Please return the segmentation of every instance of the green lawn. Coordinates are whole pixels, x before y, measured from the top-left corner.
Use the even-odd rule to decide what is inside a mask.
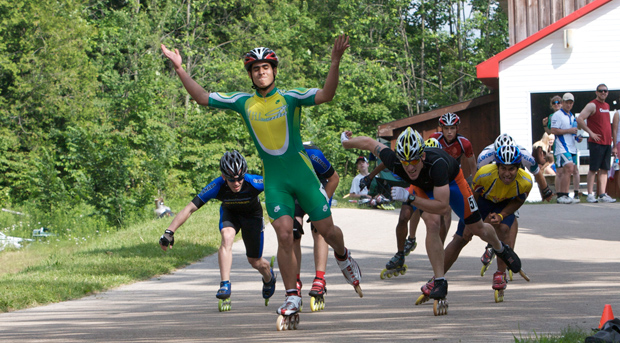
[[[219,203],[214,202],[206,205],[198,211],[181,227],[175,237],[175,247],[165,253],[158,245],[159,238],[172,219],[154,220],[132,226],[122,230],[88,237],[50,237],[40,241],[31,243],[20,249],[0,252],[0,311],[5,312],[77,298],[125,284],[148,279],[158,275],[168,273],[175,269],[185,266],[217,251],[220,241],[218,229],[219,211]]]

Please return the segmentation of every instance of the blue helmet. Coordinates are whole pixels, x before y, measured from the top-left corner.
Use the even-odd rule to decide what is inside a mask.
[[[511,145],[503,145],[498,148],[495,155],[495,159],[497,164],[511,165],[517,165],[521,163],[522,156],[520,151],[517,146]]]

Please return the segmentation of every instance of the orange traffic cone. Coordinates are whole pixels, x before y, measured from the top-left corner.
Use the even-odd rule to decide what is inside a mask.
[[[615,318],[613,314],[612,308],[611,305],[607,304],[606,304],[599,323],[599,329],[601,329],[606,322]]]

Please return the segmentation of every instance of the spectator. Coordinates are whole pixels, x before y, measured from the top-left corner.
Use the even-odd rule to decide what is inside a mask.
[[[554,168],[553,147],[555,138],[554,134],[548,134],[545,132],[539,141],[535,142],[533,145],[533,155],[539,165],[540,170],[543,172],[543,175],[556,175],[556,172]]]
[[[591,203],[600,202],[614,202],[617,201],[606,194],[607,175],[610,168],[610,163],[611,155],[617,156],[617,149],[614,143],[612,148],[612,127],[610,117],[610,107],[605,101],[608,95],[608,88],[605,84],[601,84],[596,87],[596,98],[588,103],[581,112],[577,120],[579,127],[585,130],[589,134],[588,143],[588,148],[590,152],[590,164],[587,179],[587,190],[588,192],[587,201]],[[597,200],[593,190],[595,177],[598,172],[598,184],[597,191],[599,195]]]
[[[577,163],[576,135],[578,131],[575,120],[575,115],[571,112],[574,102],[574,96],[570,93],[565,93],[562,98],[562,107],[558,111],[554,113],[551,119],[551,131],[556,137],[554,149],[556,169],[559,170],[556,186],[557,202],[561,204],[571,204],[580,201],[577,199],[570,199],[568,193],[570,186],[570,178]]]
[[[369,194],[368,196],[369,187],[360,188],[360,180],[369,174],[368,168],[369,166],[368,159],[363,156],[359,156],[356,161],[356,165],[358,173],[353,180],[351,186],[349,194],[349,198],[356,198],[361,199],[366,198],[370,198]]]

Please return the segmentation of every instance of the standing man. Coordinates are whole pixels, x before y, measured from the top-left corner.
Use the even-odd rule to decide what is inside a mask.
[[[174,242],[174,234],[178,229],[192,214],[213,198],[221,201],[219,229],[221,236],[221,244],[217,254],[221,277],[220,288],[215,295],[219,300],[218,307],[220,311],[226,311],[230,309],[231,284],[230,277],[233,256],[232,251],[235,235],[241,230],[246,252],[247,259],[251,266],[263,275],[263,297],[268,300],[275,291],[276,276],[270,267],[270,263],[262,257],[264,237],[263,209],[258,196],[264,189],[262,176],[247,174],[247,163],[244,157],[237,151],[232,151],[224,154],[220,161],[221,176],[209,183],[173,220],[160,239],[159,244],[164,251],[173,246]]]
[[[590,163],[587,178],[587,190],[588,192],[587,201],[591,203],[600,202],[610,203],[617,201],[606,194],[606,188],[611,155],[617,156],[617,149],[615,143],[612,149],[612,131],[609,105],[605,101],[608,95],[608,88],[605,84],[601,84],[596,87],[596,98],[587,104],[581,112],[577,120],[579,127],[583,129],[589,134],[588,143],[588,148],[590,152]],[[598,200],[593,191],[594,185],[594,179],[598,172],[598,184],[597,191],[599,195]]]
[[[573,199],[569,198],[570,178],[577,165],[577,159],[576,136],[578,132],[577,122],[574,115],[571,111],[574,103],[574,96],[570,93],[565,93],[562,98],[562,105],[560,109],[554,113],[551,119],[551,133],[555,135],[556,139],[554,143],[554,153],[556,168],[561,171],[558,177],[558,181],[556,185],[557,199],[557,203],[564,204],[573,204]],[[588,195],[588,202],[590,197]]]
[[[302,106],[312,106],[332,101],[338,85],[340,59],[349,45],[349,37],[342,35],[335,40],[331,55],[331,65],[323,88],[280,90],[275,85],[279,59],[274,51],[263,47],[255,48],[245,55],[244,66],[256,92],[252,94],[240,92],[226,93],[210,93],[192,79],[182,67],[182,57],[177,49],[173,52],[161,45],[163,53],[172,63],[186,90],[199,105],[234,110],[241,115],[263,162],[266,204],[267,211],[278,238],[278,264],[286,290],[286,301],[276,312],[284,316],[293,316],[299,311],[301,300],[296,287],[296,273],[297,261],[294,253],[293,222],[296,198],[318,231],[333,249],[337,262],[347,281],[355,287],[358,294],[362,296],[360,285],[361,273],[355,260],[351,258],[349,250],[345,246],[342,231],[334,226],[327,196],[313,169],[302,143],[300,129]]]

